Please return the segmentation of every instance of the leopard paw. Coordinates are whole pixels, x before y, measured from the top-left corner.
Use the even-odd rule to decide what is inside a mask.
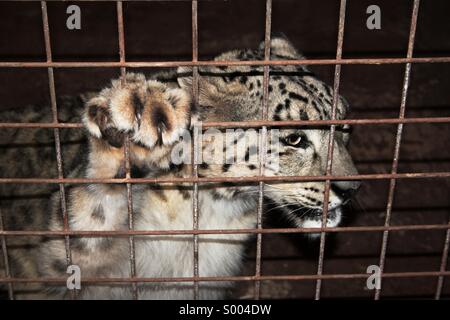
[[[84,125],[92,136],[107,141],[110,146],[117,148],[122,147],[125,134],[129,134],[132,143],[148,148],[165,145],[169,146],[178,141],[182,131],[190,127],[191,113],[191,102],[190,95],[184,90],[177,88],[171,88],[160,82],[146,79],[144,75],[140,74],[128,73],[124,84],[119,80],[113,80],[111,86],[103,90],[96,96],[90,99],[86,104],[86,108],[83,118]]]

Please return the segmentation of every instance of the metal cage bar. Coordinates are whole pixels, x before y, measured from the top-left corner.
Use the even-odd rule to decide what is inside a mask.
[[[304,233],[337,232],[341,233],[348,232],[369,232],[396,231],[436,230],[446,230],[450,229],[449,224],[432,224],[428,225],[413,225],[391,226],[345,227],[302,228],[284,228],[262,229],[255,228],[245,229],[216,229],[180,230],[133,230],[87,231],[77,230],[61,231],[49,230],[51,231],[41,230],[0,230],[0,236],[41,236],[56,237],[68,235],[88,237],[92,237],[107,236],[111,237],[115,236],[119,237],[133,235],[182,235],[205,234],[255,234],[262,233],[266,234],[289,233]]]
[[[340,3],[339,20],[337,44],[336,59],[340,59],[342,56],[346,7],[346,0],[341,0]],[[340,75],[341,71],[341,65],[337,64],[335,67],[334,79],[333,100],[331,114],[331,120],[336,119],[336,111],[339,98]],[[335,125],[331,125],[330,127],[327,157],[326,176],[330,176],[332,173],[334,143]],[[323,228],[327,224],[329,196],[331,185],[331,180],[327,179],[325,182],[325,187],[323,201],[322,226]],[[320,237],[319,257],[318,262],[317,274],[320,275],[323,273],[323,269],[325,246],[326,239],[325,236],[325,232],[321,232]],[[315,300],[320,300],[322,279],[317,279],[316,285]]]
[[[420,0],[414,0],[411,21],[408,44],[407,58],[411,58],[413,54],[414,45],[417,22],[419,10]],[[406,104],[411,72],[411,64],[407,63],[405,67],[404,78],[399,116],[398,119],[403,119],[405,115]],[[403,128],[403,124],[399,122],[397,129],[395,147],[391,172],[393,174],[397,173]],[[390,183],[388,195],[388,200],[384,225],[389,227],[390,223],[396,183],[396,179],[390,179]],[[379,264],[381,274],[383,273],[385,266],[386,255],[389,238],[389,231],[385,230],[383,234]],[[380,288],[376,288],[374,299],[379,301],[382,287],[382,279],[380,279]]]
[[[272,0],[266,0],[265,25],[264,50],[264,61],[270,61],[271,18],[272,16]],[[269,90],[268,90],[270,78],[270,66],[263,66],[263,95],[261,113],[261,118],[263,121],[268,119],[268,110]],[[266,158],[267,146],[267,126],[262,126],[259,143],[259,172],[260,176],[264,176],[264,170]],[[259,184],[258,200],[256,225],[258,229],[262,229],[262,218],[264,203],[264,182],[260,181]],[[255,272],[255,276],[261,276],[262,245],[262,233],[258,233],[256,240],[256,251]],[[261,293],[261,285],[260,281],[255,281],[254,286],[254,299],[259,301]]]
[[[288,65],[334,65],[338,64],[343,65],[369,65],[392,64],[419,63],[450,63],[450,57],[444,57],[398,58],[353,58],[331,59],[307,59],[285,60],[276,60],[266,61],[262,60],[230,61],[160,61],[126,62],[43,62],[0,62],[0,68],[41,68],[45,67],[64,68],[90,68],[94,67],[115,68],[120,67],[137,68],[152,67],[171,68],[181,66],[186,66],[190,67],[197,66],[241,66]]]
[[[45,1],[41,1],[41,6],[43,27],[46,56],[48,62],[52,62],[52,55],[49,25],[48,18],[47,5]],[[48,77],[53,123],[58,124],[58,111],[57,107],[55,83],[53,68],[48,66]],[[60,135],[59,128],[53,128],[54,133],[56,154],[58,178],[64,179],[63,163],[61,149]],[[67,206],[64,183],[59,183],[59,191],[62,215],[63,223],[63,227],[65,231],[69,230],[69,219],[67,210]],[[66,263],[67,267],[72,264],[72,259],[69,235],[65,236],[65,241]],[[71,290],[71,298],[76,299],[76,290]]]
[[[265,126],[272,127],[301,126],[310,127],[317,126],[344,125],[344,124],[355,125],[367,125],[400,124],[398,123],[409,124],[434,123],[450,123],[450,117],[425,117],[421,118],[405,118],[401,119],[397,118],[365,119],[315,120],[292,120],[280,121],[258,120],[253,120],[237,122],[219,121],[210,121],[202,123],[202,128],[206,129],[211,127],[220,128],[252,128]],[[31,123],[11,122],[9,123],[0,123],[0,128],[54,128],[83,128],[82,123]]]
[[[367,273],[349,273],[349,274],[295,275],[280,275],[258,276],[233,276],[201,277],[201,281],[209,282],[222,281],[238,281],[243,282],[266,281],[270,280],[275,281],[284,281],[288,280],[297,281],[308,281],[320,279],[325,280],[352,279],[367,279]],[[84,284],[92,284],[96,283],[101,284],[117,284],[128,285],[133,282],[152,283],[179,282],[192,282],[199,279],[195,277],[177,277],[139,278],[122,278],[86,277],[80,280]],[[450,271],[441,272],[439,271],[427,271],[423,272],[409,272],[387,273],[383,273],[381,277],[386,278],[406,278],[429,277],[435,278],[442,276],[450,276]],[[0,283],[66,283],[67,278],[0,278]]]
[[[191,9],[192,13],[192,61],[198,61],[198,4],[197,0],[193,0]],[[193,219],[193,230],[198,230],[199,228],[198,183],[194,182],[193,185],[192,209]],[[193,150],[192,178],[198,178],[198,154],[199,150],[198,139],[198,129],[194,127],[193,144],[192,146]],[[199,278],[199,238],[198,234],[193,234],[193,272],[194,278]],[[192,89],[194,108],[197,108],[199,101],[199,76],[198,67],[194,65],[192,72],[193,81],[192,82],[193,86]],[[199,297],[199,283],[195,279],[194,284],[194,298],[196,301]]]
[[[241,183],[248,182],[291,182],[310,181],[343,180],[372,180],[395,179],[439,178],[446,178],[450,177],[450,172],[413,172],[409,173],[390,173],[368,174],[353,175],[307,176],[256,176],[234,177],[185,177],[181,178],[177,177],[165,178],[60,178],[0,178],[0,184],[46,184],[51,183],[55,184],[63,183],[78,184],[111,183],[119,184],[128,183],[195,183],[218,182],[237,182]]]
[[[117,1],[116,4],[119,47],[119,55],[121,63],[126,61],[125,50],[124,20],[123,17],[123,6],[122,1]],[[127,202],[128,224],[129,231],[134,229],[133,205],[132,194],[132,183],[126,183]],[[134,237],[130,234],[129,241],[129,250],[130,270],[130,274],[132,278],[136,277],[135,247]],[[125,137],[124,149],[125,165],[125,170],[126,178],[131,178],[130,159],[130,140],[128,134]],[[121,66],[120,70],[122,86],[126,84],[126,68]],[[132,291],[133,299],[138,299],[138,283],[132,283]]]
[[[8,253],[7,242],[6,238],[3,234],[1,237],[1,245],[3,256],[3,260],[5,267],[5,277],[8,279],[12,278],[11,276],[11,272]],[[8,297],[10,300],[14,300],[14,292],[13,283],[9,282],[8,285]],[[4,229],[3,214],[1,210],[0,211],[0,231],[3,231]]]
[[[440,268],[440,272],[444,272],[447,268],[447,263],[449,255],[450,237],[450,229],[447,229],[444,245],[441,260]],[[440,275],[438,279],[435,296],[435,300],[439,300],[441,297],[444,281],[445,280],[443,275]],[[449,221],[449,226],[450,224],[450,219]]]

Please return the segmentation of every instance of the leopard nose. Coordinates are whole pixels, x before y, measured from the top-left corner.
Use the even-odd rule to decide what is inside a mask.
[[[360,181],[355,180],[353,181],[333,181],[331,184],[331,188],[337,195],[345,200],[349,199],[357,192],[361,185]]]

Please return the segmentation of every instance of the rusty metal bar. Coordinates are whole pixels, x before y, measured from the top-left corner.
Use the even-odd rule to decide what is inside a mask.
[[[0,68],[46,68],[50,67],[59,68],[90,68],[94,67],[113,68],[121,67],[134,68],[142,68],[146,67],[151,68],[171,68],[181,66],[187,66],[191,67],[196,66],[263,66],[267,65],[271,66],[288,65],[334,65],[338,64],[343,65],[370,65],[393,64],[418,63],[450,63],[450,57],[432,57],[410,58],[355,58],[333,59],[308,59],[286,60],[276,60],[266,61],[262,60],[246,61],[160,61],[151,62],[149,61],[137,62],[48,62],[22,62],[18,61],[12,62],[0,62]]]
[[[254,120],[238,122],[216,121],[202,122],[202,129],[215,128],[252,128],[265,126],[272,127],[301,126],[309,127],[314,126],[321,126],[342,125],[346,124],[353,125],[363,125],[404,124],[441,123],[443,124],[450,123],[450,117],[433,117],[427,118],[424,117],[420,118],[403,118],[363,119],[319,120],[291,120],[281,121],[259,120]],[[0,123],[0,129],[7,128],[21,128],[25,129],[32,128],[68,128],[66,129],[80,128],[84,127],[82,123],[16,123],[6,123]]]
[[[122,64],[120,67],[121,76],[123,81],[125,81],[126,71],[126,66],[124,65],[126,61],[125,56],[125,44],[124,27],[123,12],[123,8],[122,1],[117,1],[116,3],[117,17],[118,32],[119,50],[119,54],[120,64]]]
[[[127,198],[128,226],[129,230],[134,230],[133,202],[132,193],[132,186],[131,182],[126,184]],[[135,247],[134,236],[130,235],[129,240],[129,249],[130,271],[131,278],[136,277]],[[128,134],[125,138],[124,150],[125,154],[125,163],[126,177],[131,179],[130,160],[130,140]],[[136,300],[138,299],[138,292],[137,283],[133,283],[132,285],[133,299]]]
[[[417,22],[420,2],[420,0],[414,0],[408,44],[407,58],[411,58],[413,54],[414,45]],[[405,69],[399,117],[399,119],[403,119],[405,116],[406,103],[410,79],[411,68],[411,64],[407,62]],[[397,173],[400,151],[401,141],[403,129],[403,124],[399,123],[397,128],[396,141],[391,172],[393,174]],[[391,179],[389,189],[385,221],[384,225],[389,227],[391,218],[392,208],[394,197],[396,183],[396,179]],[[389,237],[389,231],[385,231],[383,234],[380,257],[379,264],[380,272],[383,273],[385,265],[385,260]],[[379,301],[382,287],[382,281],[380,281],[380,288],[376,288],[374,299]]]
[[[449,255],[450,239],[450,228],[448,229],[447,230],[444,245],[442,253],[440,268],[440,271],[445,271],[447,268],[447,263]],[[439,300],[441,297],[443,287],[444,283],[444,276],[439,276],[435,295],[435,300]],[[450,226],[450,219],[449,221],[449,228]]]
[[[394,174],[390,173],[352,175],[345,176],[341,175],[336,175],[328,176],[324,175],[320,176],[259,176],[237,177],[185,177],[181,178],[177,177],[163,178],[72,178],[0,178],[0,184],[45,184],[52,183],[57,184],[61,183],[80,184],[109,183],[119,184],[128,183],[138,184],[139,183],[196,183],[219,182],[233,182],[237,183],[254,182],[289,182],[314,181],[339,180],[372,180],[395,179],[435,178],[450,178],[450,172],[416,172],[414,173],[398,173]]]
[[[341,0],[340,5],[339,20],[338,33],[337,46],[336,59],[340,59],[342,56],[345,20],[346,4],[346,0]],[[339,99],[339,89],[340,81],[341,65],[337,64],[335,67],[333,95],[333,101],[331,113],[331,120],[335,120],[336,116],[336,111]],[[334,143],[335,125],[330,125],[327,159],[326,176],[330,176],[332,173]],[[323,202],[322,227],[326,226],[328,215],[328,205],[331,182],[328,178],[325,182],[325,186]],[[320,276],[323,272],[324,255],[325,249],[326,233],[322,232],[320,236],[320,240],[319,255],[317,273]],[[320,300],[322,280],[318,278],[316,285],[315,300]]]
[[[191,7],[192,21],[192,61],[194,62],[198,61],[198,4],[196,0],[194,0]],[[192,211],[193,217],[193,230],[199,230],[199,214],[198,183],[193,183]],[[192,146],[193,150],[192,178],[198,178],[198,164],[199,140],[198,129],[194,127],[193,145]],[[199,76],[198,67],[194,66],[192,71],[193,73],[192,89],[194,108],[197,109],[199,101]],[[193,239],[193,271],[194,277],[199,277],[199,238],[197,234],[194,234]],[[194,280],[194,290],[193,295],[195,300],[198,300],[199,296],[199,283]]]
[[[198,195],[198,183],[193,183],[192,205],[193,223],[193,229],[194,231],[199,229],[199,209],[198,202],[199,204]],[[194,234],[193,241],[193,272],[194,276],[199,276],[199,243],[198,234]],[[198,141],[199,137],[196,133],[197,130],[194,127],[193,148],[193,157],[194,161],[192,173],[192,178],[198,178]],[[195,300],[199,299],[199,286],[198,282],[194,282],[194,290],[193,295]],[[198,84],[197,86],[197,93],[198,91]]]
[[[120,0],[123,2],[191,2],[195,0],[193,0]],[[71,2],[117,2],[117,0],[71,0]],[[42,0],[0,0],[3,2],[33,2],[42,1]],[[46,2],[67,2],[67,0],[44,0]],[[210,2],[215,0],[197,0],[198,1],[206,1]],[[222,0],[217,0],[215,1],[224,1]]]
[[[338,119],[330,120],[293,120],[279,121],[259,120],[236,122],[215,122],[211,121],[202,123],[202,127],[206,129],[211,127],[220,128],[246,128],[267,126],[273,127],[296,126],[304,126],[308,127],[313,126],[325,126],[349,124],[352,125],[360,125],[371,124],[375,125],[386,124],[397,124],[402,123],[406,124],[425,123],[450,123],[450,117],[433,117],[429,118],[405,118],[401,119],[397,118],[373,119],[348,119],[336,120]]]
[[[369,276],[367,274],[353,273],[351,274],[299,275],[278,275],[256,276],[238,276],[196,277],[150,278],[112,278],[88,277],[81,279],[81,282],[85,284],[87,283],[91,284],[95,283],[100,284],[125,284],[141,282],[150,283],[179,282],[206,281],[252,281],[266,281],[270,280],[275,281],[294,281],[315,280],[360,279],[365,279]],[[437,271],[431,271],[427,272],[413,272],[383,273],[382,278],[406,278],[429,277],[450,276],[450,271],[443,272]],[[0,278],[0,283],[65,283],[67,279],[63,278]]]
[[[264,51],[264,61],[270,61],[271,36],[272,0],[266,0],[265,17],[265,28]],[[268,120],[268,110],[269,90],[268,90],[270,78],[270,67],[266,65],[263,68],[263,95],[261,113],[261,120]],[[267,126],[262,126],[260,135],[259,146],[259,175],[264,177],[264,168],[266,159],[267,145]],[[260,181],[259,184],[258,203],[257,210],[257,219],[256,223],[257,229],[262,229],[262,217],[264,206],[264,182]],[[255,273],[256,277],[261,275],[262,240],[262,234],[258,232],[256,242],[256,252]],[[260,300],[260,292],[261,282],[255,280],[254,285],[254,296],[255,300]]]
[[[191,2],[195,0],[193,0],[120,0],[123,2]],[[71,0],[71,2],[117,2],[117,0]],[[3,2],[35,2],[40,1],[42,0],[0,0]],[[46,2],[67,2],[67,0],[43,0]],[[222,0],[196,0],[199,1],[209,2],[214,1],[224,1]]]
[[[127,237],[131,235],[138,236],[179,235],[208,234],[256,234],[260,233],[264,234],[305,233],[318,233],[322,232],[333,233],[371,232],[396,231],[438,230],[450,230],[450,225],[444,224],[439,224],[435,225],[414,225],[392,226],[387,227],[383,226],[351,227],[335,227],[313,228],[286,228],[260,229],[256,228],[248,229],[212,229],[204,230],[200,229],[196,230],[130,230],[93,231],[73,230],[66,231],[60,230],[8,230],[0,231],[0,236],[12,237],[35,236],[60,237],[67,235],[71,236],[94,237]]]
[[[41,1],[41,5],[43,28],[47,62],[52,62],[52,54],[50,36],[47,7],[45,1]],[[48,76],[51,106],[52,115],[54,124],[58,124],[58,113],[56,97],[56,93],[54,77],[53,68],[49,66],[48,71]],[[53,128],[54,133],[56,154],[58,178],[62,179],[64,178],[63,163],[61,149],[60,135],[59,128]],[[59,191],[62,215],[63,223],[63,227],[65,231],[69,230],[69,219],[67,210],[67,206],[64,183],[59,183]],[[72,258],[70,244],[70,237],[65,235],[65,241],[66,263],[67,267],[72,264]],[[71,290],[71,298],[76,299],[76,290]]]
[[[253,120],[237,122],[216,121],[202,122],[202,128],[209,128],[213,127],[220,128],[248,128],[266,126],[274,127],[293,126],[323,126],[348,124],[353,125],[365,125],[369,124],[373,125],[392,124],[397,124],[401,123],[405,124],[428,123],[450,123],[450,117],[433,117],[427,118],[406,118],[402,119],[396,118],[372,119],[363,119],[319,120],[296,120],[274,121]],[[71,128],[83,128],[83,123],[60,123],[56,124],[50,123],[0,123],[0,128]]]
[[[125,41],[124,30],[123,7],[122,1],[117,1],[116,3],[119,49],[120,62],[125,62]],[[127,201],[128,225],[129,230],[133,230],[134,228],[133,206],[132,191],[132,183],[126,183]],[[129,241],[129,250],[130,272],[131,279],[132,278],[136,277],[135,247],[134,237],[130,234]],[[130,158],[130,139],[128,135],[125,136],[124,150],[125,164],[126,178],[131,179]],[[138,299],[138,288],[137,290],[138,283],[132,283],[132,292],[134,301]],[[125,66],[120,68],[122,86],[126,84],[126,70]]]
[[[6,236],[2,235],[0,238],[1,238],[1,243],[3,256],[3,260],[5,268],[5,277],[7,278],[11,278],[11,272],[8,253],[7,243]],[[12,283],[8,283],[8,296],[9,300],[14,300],[14,290],[13,285]],[[0,207],[0,231],[4,231],[4,223],[3,214]]]

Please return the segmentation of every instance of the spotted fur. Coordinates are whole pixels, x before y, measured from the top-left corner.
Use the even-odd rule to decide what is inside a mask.
[[[172,163],[173,153],[191,145],[179,137],[183,130],[195,131],[194,126],[204,121],[238,121],[260,119],[263,93],[262,67],[243,66],[239,67],[200,67],[198,108],[194,108],[192,98],[192,69],[181,67],[176,72],[156,74],[151,81],[140,74],[128,74],[125,83],[114,79],[110,86],[86,99],[83,108],[75,108],[73,99],[68,103],[72,112],[83,109],[81,115],[89,143],[71,147],[64,162],[74,167],[65,175],[92,178],[125,177],[124,138],[130,137],[130,164],[139,177],[188,177],[192,175],[192,165]],[[204,161],[198,165],[200,177],[238,177],[259,175],[261,170],[266,176],[289,175],[319,175],[325,172],[328,132],[325,128],[289,128],[279,130],[279,143],[272,145],[273,129],[269,130],[266,141],[261,141],[261,132],[237,130],[225,141],[221,130],[209,131],[201,140],[201,155]],[[269,120],[313,120],[330,118],[333,98],[332,88],[317,79],[305,66],[279,66],[270,68],[269,97]],[[65,185],[70,230],[128,230],[127,187],[117,184]],[[132,184],[134,228],[138,230],[191,230],[193,225],[191,184]],[[243,183],[205,183],[199,185],[199,229],[238,229],[255,227],[259,184]],[[135,236],[136,277],[193,277],[193,241],[190,235],[165,235],[161,236]],[[70,237],[72,263],[81,266],[82,277],[130,277],[128,237]],[[63,238],[8,238],[13,277],[64,277],[66,268],[65,242]],[[298,227],[320,227],[324,182],[281,183],[265,183],[264,190],[269,202],[280,206],[282,213]],[[245,234],[213,234],[199,236],[199,276],[227,276],[239,274],[246,241],[251,237]],[[64,226],[61,216],[61,205],[58,193],[54,193],[50,201],[10,202],[0,208],[6,217],[5,229],[61,230]],[[13,176],[36,176],[37,163],[46,174],[54,167],[54,156],[49,150],[42,162],[33,152],[8,151],[1,164],[1,173]],[[141,299],[184,299],[193,297],[193,283],[138,283],[138,294]],[[329,211],[327,226],[336,226],[341,220],[343,204],[350,193],[358,188],[358,182],[334,182],[328,202]],[[131,286],[83,284],[78,296],[87,299],[126,299],[132,297]],[[333,173],[343,175],[357,173],[345,146],[349,134],[337,129],[333,158]],[[64,285],[15,285],[20,291],[19,298],[49,297],[54,298],[68,298],[69,292]],[[275,37],[271,44],[271,59],[297,59],[302,58],[287,40]],[[229,282],[201,282],[200,298],[223,298],[230,287]],[[216,60],[244,60],[263,59],[263,45],[257,50],[239,50],[221,54]],[[30,134],[25,137],[12,130],[3,144],[6,148],[19,137],[32,141],[36,137]],[[339,97],[335,118],[343,119],[347,111],[347,102]],[[28,186],[26,192],[50,194],[53,190],[46,185]],[[267,160],[260,169],[259,144],[268,144]],[[11,165],[11,159],[33,159],[24,169]],[[13,197],[22,188],[9,186],[2,194]],[[34,111],[24,120],[33,121],[41,113]],[[210,150],[219,150],[214,159],[207,159]],[[45,136],[49,143],[53,142],[51,132]],[[85,153],[78,149],[85,144],[89,148]],[[189,158],[190,152],[184,152],[183,157]],[[61,136],[64,143],[70,136]],[[230,161],[237,156],[239,161]]]

